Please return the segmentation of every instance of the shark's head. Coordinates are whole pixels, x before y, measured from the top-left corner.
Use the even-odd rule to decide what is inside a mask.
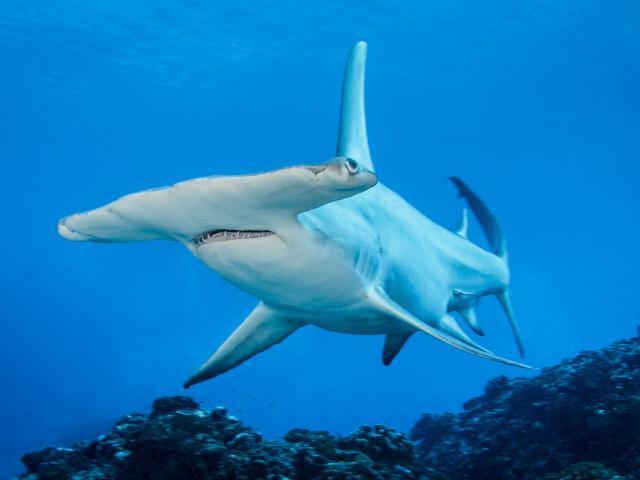
[[[351,196],[364,191],[376,185],[378,180],[375,174],[367,169],[354,159],[349,157],[336,157],[320,165],[307,167],[315,174],[318,188],[326,192],[337,199]]]
[[[58,224],[58,232],[64,238],[75,241],[114,242],[167,239],[199,243],[216,240],[229,239],[260,238],[302,212],[355,195],[372,187],[377,183],[377,176],[350,157],[337,157],[321,164],[296,166],[259,174],[230,177],[206,177],[179,183],[171,187],[150,190],[128,195],[97,209],[65,217]]]

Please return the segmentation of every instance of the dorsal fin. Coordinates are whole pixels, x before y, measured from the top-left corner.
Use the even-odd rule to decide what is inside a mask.
[[[494,216],[485,204],[463,181],[456,177],[450,177],[450,180],[456,185],[460,197],[464,197],[472,211],[477,218],[494,254],[506,260],[507,256],[506,240],[498,223]]]
[[[370,171],[374,171],[369,150],[365,116],[364,93],[367,44],[363,40],[354,45],[348,57],[344,75],[337,152],[337,156],[349,157],[354,159]]]
[[[468,238],[468,212],[467,208],[464,208],[461,213],[455,231],[456,234],[464,238]]]

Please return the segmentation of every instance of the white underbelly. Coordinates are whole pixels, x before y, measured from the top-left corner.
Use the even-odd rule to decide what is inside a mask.
[[[301,238],[294,242],[285,243],[279,236],[273,235],[268,237],[234,240],[200,244],[193,251],[206,265],[235,286],[271,305],[287,309],[300,310],[300,314],[312,316],[344,310],[363,296],[364,282],[359,277],[343,252],[331,244],[315,244],[312,239]]]
[[[367,303],[365,298],[361,303],[353,306],[356,308],[347,308],[329,315],[319,315],[314,318],[309,323],[324,329],[335,332],[362,335],[381,335],[406,333],[412,331],[410,327],[394,318],[384,315],[372,308]]]

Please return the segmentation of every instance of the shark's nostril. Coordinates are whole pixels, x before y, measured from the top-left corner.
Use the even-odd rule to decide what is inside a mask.
[[[310,171],[316,175],[326,170],[327,166],[325,165],[318,165],[316,166],[307,166],[303,167]]]

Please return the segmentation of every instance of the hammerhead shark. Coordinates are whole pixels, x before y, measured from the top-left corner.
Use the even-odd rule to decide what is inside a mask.
[[[379,182],[371,160],[365,120],[364,86],[367,43],[357,42],[349,54],[344,75],[337,156],[321,164],[303,164],[252,175],[204,177],[178,183],[173,186],[133,193],[94,210],[68,216],[57,222],[58,233],[68,240],[98,242],[127,242],[151,240],[172,240],[181,243],[198,259],[230,283],[260,300],[254,310],[215,352],[184,384],[185,388],[217,376],[278,343],[305,325],[314,325],[330,331],[364,335],[385,335],[382,361],[388,366],[414,332],[423,332],[458,349],[491,360],[524,368],[532,367],[493,354],[472,340],[453,317],[455,312],[475,334],[484,335],[473,309],[483,295],[496,295],[507,316],[521,356],[525,356],[509,295],[510,279],[506,243],[501,228],[483,201],[459,178],[450,178],[477,218],[491,248],[490,252],[467,240],[468,216],[465,208],[455,232],[433,223],[397,194]]]

